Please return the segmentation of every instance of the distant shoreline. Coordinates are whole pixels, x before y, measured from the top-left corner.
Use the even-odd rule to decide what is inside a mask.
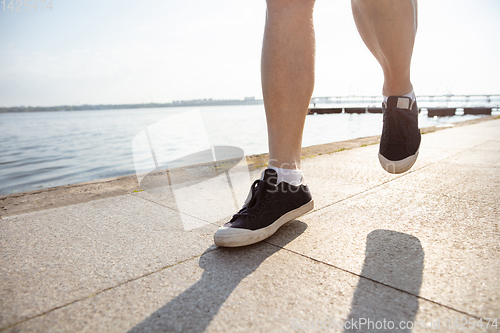
[[[243,99],[231,99],[225,100],[203,99],[174,101],[170,103],[152,103],[126,104],[70,105],[39,107],[26,106],[10,107],[0,107],[0,113],[39,112],[62,111],[82,111],[105,110],[128,109],[151,108],[186,107],[209,106],[251,105],[263,105],[263,100],[252,97],[246,97]],[[419,102],[440,102],[444,103],[455,102],[459,102],[467,104],[478,98],[485,100],[480,102],[486,107],[499,108],[500,94],[468,95],[453,95],[448,95],[435,96],[427,95],[422,95],[418,96]],[[333,97],[313,97],[310,102],[313,106],[316,103],[328,104],[343,103],[359,103],[363,104],[370,103],[374,103],[378,104],[381,100],[381,96],[337,96]],[[492,101],[496,99],[496,104]]]
[[[210,99],[182,101],[175,101],[171,103],[154,103],[132,104],[118,104],[80,105],[70,105],[41,107],[32,107],[30,106],[26,107],[22,106],[18,107],[0,107],[0,113],[38,112],[63,111],[83,111],[104,110],[127,109],[150,108],[181,107],[208,106],[240,105],[259,105],[264,103],[262,99],[247,98],[243,100],[214,100]]]

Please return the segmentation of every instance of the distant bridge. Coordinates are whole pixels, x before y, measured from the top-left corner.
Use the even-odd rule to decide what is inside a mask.
[[[472,102],[482,102],[488,104],[488,105],[493,102],[500,106],[500,94],[473,94],[461,95],[448,94],[444,95],[417,95],[418,103],[427,102],[431,103],[436,102],[463,102],[467,103]],[[382,103],[382,96],[377,95],[375,96],[339,96],[317,97],[313,97],[310,104],[319,103]]]

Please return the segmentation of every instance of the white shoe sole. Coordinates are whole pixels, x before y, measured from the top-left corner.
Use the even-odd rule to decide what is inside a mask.
[[[386,170],[388,173],[397,174],[403,173],[409,170],[414,164],[417,159],[418,155],[418,150],[415,154],[408,157],[402,160],[398,161],[393,161],[389,160],[379,153],[378,156],[380,163],[384,170]]]
[[[256,230],[251,230],[239,228],[222,227],[218,229],[214,236],[214,241],[216,245],[224,247],[237,247],[249,245],[259,242],[273,235],[282,225],[310,211],[314,208],[314,202],[312,200],[298,208],[283,215],[273,223],[267,227]]]

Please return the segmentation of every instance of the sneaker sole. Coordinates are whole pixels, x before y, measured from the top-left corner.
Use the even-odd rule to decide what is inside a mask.
[[[414,164],[417,159],[419,151],[418,150],[415,154],[408,157],[402,160],[397,161],[393,161],[389,160],[379,153],[378,156],[381,165],[383,169],[389,173],[396,174],[404,173],[410,169]]]
[[[283,215],[273,223],[267,227],[256,230],[251,230],[238,228],[222,227],[218,229],[214,236],[214,241],[216,245],[224,247],[239,247],[254,244],[266,239],[272,235],[282,226],[286,223],[310,211],[314,208],[314,202],[312,200],[298,208]]]

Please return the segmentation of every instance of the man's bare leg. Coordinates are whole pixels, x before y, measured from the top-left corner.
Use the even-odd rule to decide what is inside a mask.
[[[262,87],[267,120],[270,152],[269,168],[264,171],[261,178],[253,184],[247,201],[242,209],[228,222],[215,233],[214,240],[218,246],[233,247],[249,245],[260,241],[269,237],[284,224],[312,210],[314,206],[311,194],[307,186],[302,180],[300,165],[302,134],[308,107],[312,95],[314,83],[314,66],[315,42],[312,18],[314,0],[267,0],[267,13],[262,55]]]
[[[410,66],[417,26],[417,0],[351,0],[354,18],[359,32],[363,40],[383,68],[384,77],[383,94],[387,96],[398,96],[410,93],[413,89],[410,78]]]
[[[313,22],[313,14],[314,0],[267,0],[267,13],[263,45],[261,68],[263,94],[268,128],[270,166],[288,169],[300,169],[302,134],[307,112],[314,86],[314,72],[315,40]]]
[[[410,67],[417,26],[417,0],[351,0],[354,18],[359,32],[363,40],[380,64],[384,74],[384,83],[383,87],[384,103],[383,127],[378,157],[382,167],[389,173],[402,173],[408,171],[413,165],[417,159],[421,140],[420,132],[418,128],[418,110],[410,77]]]

